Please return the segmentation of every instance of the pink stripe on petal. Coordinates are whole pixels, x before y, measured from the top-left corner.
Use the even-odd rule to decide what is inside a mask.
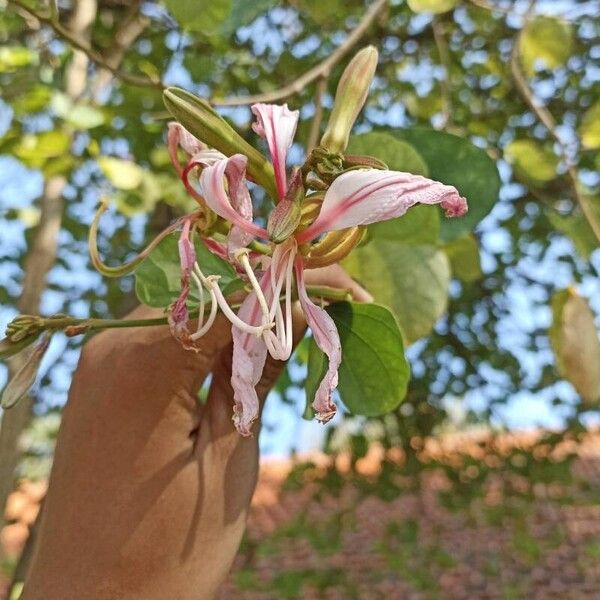
[[[245,173],[247,158],[243,155],[238,154],[215,162],[203,170],[200,178],[200,182],[206,203],[216,213],[249,234],[266,239],[268,235],[266,231],[252,222],[252,206],[249,194],[245,184]],[[226,180],[228,184],[228,192],[225,186]]]
[[[310,241],[326,231],[338,230],[359,225],[365,225],[402,216],[411,207],[417,204],[440,204],[445,210],[448,217],[461,216],[467,212],[467,203],[454,187],[420,176],[402,172],[370,169],[359,169],[344,173],[335,180],[326,193],[320,213],[315,222],[297,237],[299,243]]]
[[[256,121],[252,126],[256,133],[266,140],[270,152],[275,174],[277,190],[280,200],[284,198],[287,190],[286,167],[287,152],[293,141],[299,116],[299,111],[290,111],[287,104],[279,105],[258,103],[251,106],[251,110],[256,117]]]
[[[327,373],[319,385],[312,405],[316,413],[316,419],[323,423],[327,422],[336,414],[336,407],[332,399],[332,394],[338,383],[338,369],[341,362],[341,346],[338,332],[333,320],[326,311],[312,302],[308,296],[305,285],[304,278],[302,258],[298,256],[295,266],[297,282],[298,295],[307,323],[311,330],[317,346],[327,355],[329,362]]]

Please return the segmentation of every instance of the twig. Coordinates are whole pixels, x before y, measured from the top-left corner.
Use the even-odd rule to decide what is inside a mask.
[[[125,83],[140,87],[164,89],[165,85],[159,80],[148,77],[128,73],[123,71],[107,60],[86,41],[67,29],[50,15],[46,15],[39,13],[30,7],[22,0],[8,0],[8,3],[17,7],[28,15],[49,26],[63,39],[67,41],[75,48],[87,55],[90,60],[105,69],[109,71],[116,77]]]
[[[386,6],[389,0],[376,0],[365,14],[356,28],[351,32],[346,40],[326,59],[302,75],[293,82],[279,89],[263,94],[236,97],[209,99],[214,106],[233,106],[246,105],[261,102],[274,102],[284,99],[301,91],[308,85],[319,78],[327,77],[332,69],[366,33],[369,27]],[[109,71],[117,78],[126,83],[140,87],[163,89],[167,86],[161,81],[157,79],[125,72],[113,65],[85,41],[72,33],[49,15],[41,14],[26,5],[23,0],[8,0],[8,3],[18,7],[29,16],[51,27],[55,33],[68,42],[75,48],[85,53],[92,62]]]
[[[319,137],[323,114],[323,108],[322,99],[327,87],[327,77],[324,76],[319,79],[316,85],[314,101],[315,107],[315,112],[311,124],[306,146],[306,154],[309,155],[312,149],[316,147]]]
[[[510,59],[511,74],[517,90],[534,113],[546,128],[559,147],[562,158],[567,168],[567,173],[574,197],[596,237],[600,242],[600,224],[596,219],[592,208],[587,198],[579,189],[579,180],[577,168],[570,157],[568,149],[558,133],[556,121],[548,109],[537,100],[522,70],[520,62],[519,44],[521,32],[515,38]]]
[[[451,59],[447,42],[443,28],[443,24],[440,20],[438,16],[434,16],[432,23],[432,27],[436,46],[442,66],[444,67],[444,75],[440,83],[443,121],[441,127],[443,129],[453,124],[452,116],[453,110],[450,79],[451,73]]]
[[[370,7],[354,30],[350,33],[345,41],[326,59],[302,75],[290,84],[276,90],[262,94],[220,99],[212,99],[211,103],[218,106],[230,106],[245,105],[260,102],[277,102],[302,91],[307,85],[320,78],[328,76],[333,68],[360,40],[366,33],[371,25],[387,5],[388,0],[377,0]]]

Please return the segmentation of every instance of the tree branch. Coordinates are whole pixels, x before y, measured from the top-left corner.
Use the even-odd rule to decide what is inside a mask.
[[[567,168],[567,174],[574,197],[580,208],[584,217],[600,243],[600,224],[597,219],[587,197],[581,193],[579,186],[579,178],[576,166],[569,154],[568,148],[558,133],[556,121],[551,113],[535,96],[521,68],[519,45],[521,32],[515,38],[510,59],[510,67],[513,80],[518,91],[524,100],[545,127],[560,149],[561,157]]]
[[[235,97],[209,99],[212,104],[218,106],[233,106],[246,105],[261,102],[274,102],[282,100],[299,92],[314,81],[320,78],[327,77],[333,68],[360,40],[366,33],[371,25],[382,12],[387,5],[388,0],[376,0],[367,11],[355,29],[349,34],[347,38],[329,57],[306,72],[293,82],[279,89],[263,94]],[[131,85],[149,88],[164,89],[165,85],[161,80],[129,73],[122,71],[96,50],[84,39],[70,31],[49,15],[39,13],[25,4],[24,0],[8,0],[9,4],[17,7],[26,14],[51,27],[57,35],[69,43],[75,48],[85,53],[91,61],[110,72],[123,82]]]
[[[350,33],[346,39],[329,57],[306,72],[291,83],[273,91],[262,94],[219,99],[220,98],[210,99],[211,103],[218,106],[234,106],[251,104],[261,102],[271,103],[283,100],[301,91],[307,86],[319,78],[328,77],[333,68],[360,40],[367,32],[369,28],[378,16],[383,12],[388,0],[377,0],[370,7],[354,30]]]
[[[311,124],[306,146],[306,152],[307,156],[318,143],[323,115],[323,110],[322,99],[327,87],[327,77],[321,77],[318,81],[316,86],[314,99],[315,111]]]
[[[69,43],[74,48],[84,53],[94,63],[110,72],[117,78],[125,83],[140,87],[160,89],[164,89],[164,84],[159,80],[144,76],[127,73],[115,66],[100,53],[93,48],[88,42],[77,33],[69,30],[51,16],[39,13],[25,4],[22,0],[8,0],[9,4],[17,7],[26,14],[51,27],[57,35]]]
[[[441,64],[444,68],[444,75],[440,83],[443,121],[441,127],[443,129],[453,124],[453,119],[452,115],[453,111],[450,78],[451,59],[443,25],[438,16],[434,16],[432,20],[432,27],[436,46],[439,56]]]

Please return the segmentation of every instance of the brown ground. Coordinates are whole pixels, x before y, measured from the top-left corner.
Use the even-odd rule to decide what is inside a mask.
[[[296,467],[290,476],[290,462],[264,462],[248,525],[248,532],[230,578],[222,592],[221,600],[320,599],[485,600],[548,599],[575,600],[600,599],[600,434],[588,434],[582,442],[563,443],[557,451],[544,444],[531,446],[534,436],[504,436],[492,443],[486,437],[456,436],[443,440],[413,441],[425,469],[417,479],[408,475],[400,455],[392,456],[382,463],[383,453],[375,448],[350,471],[348,457],[339,459],[335,469],[325,469],[325,457],[313,457],[320,466]],[[10,499],[6,514],[11,523],[2,531],[0,539],[7,553],[15,558],[19,554],[44,493],[45,483],[24,482]],[[572,463],[563,461],[570,451],[577,456]]]

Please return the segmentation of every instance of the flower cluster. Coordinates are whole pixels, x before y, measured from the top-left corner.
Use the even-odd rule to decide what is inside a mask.
[[[287,153],[294,139],[299,113],[288,109],[287,105],[256,104],[251,107],[256,119],[252,128],[268,145],[276,189],[276,205],[265,228],[253,221],[253,206],[246,179],[249,157],[242,153],[226,155],[206,145],[178,123],[170,123],[168,138],[169,150],[174,166],[189,192],[205,210],[201,213],[205,223],[213,222],[216,215],[230,224],[226,241],[222,243],[205,235],[201,238],[210,251],[229,261],[252,288],[236,313],[218,286],[218,277],[204,272],[196,260],[192,234],[198,215],[191,215],[184,221],[179,242],[182,286],[180,297],[169,309],[169,321],[174,335],[188,348],[193,348],[214,322],[218,308],[231,321],[233,329],[233,362],[231,383],[234,391],[234,423],[241,434],[248,435],[260,408],[255,388],[261,376],[267,353],[277,360],[288,360],[292,351],[292,296],[295,292],[317,345],[329,359],[328,369],[317,390],[313,405],[318,421],[327,422],[336,412],[332,394],[337,385],[337,373],[341,360],[340,340],[334,322],[325,310],[310,299],[305,283],[305,270],[330,264],[344,257],[360,240],[366,225],[399,217],[416,204],[440,204],[448,217],[462,216],[467,210],[466,202],[453,187],[413,174],[388,170],[374,160],[357,160],[352,167],[339,152],[329,153],[326,147],[315,150],[301,169],[295,169],[288,178],[286,166]],[[198,288],[200,300],[198,324],[195,331],[190,331],[187,304],[191,284]],[[258,253],[253,250],[258,240],[268,243],[268,252]],[[188,157],[183,166],[178,159],[179,147]],[[334,165],[330,170],[322,169],[323,165]],[[210,313],[205,309],[210,298]]]

